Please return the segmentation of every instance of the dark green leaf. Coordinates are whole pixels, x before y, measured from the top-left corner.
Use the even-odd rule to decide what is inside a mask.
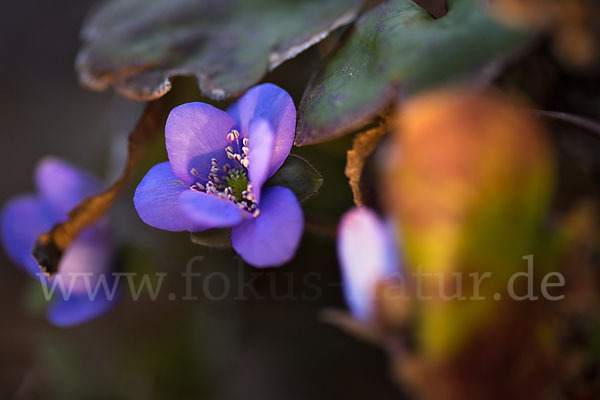
[[[90,89],[103,90],[112,84],[122,95],[138,100],[151,100],[162,96],[171,89],[170,78],[177,75],[196,76],[203,94],[217,100],[239,94],[260,80],[266,72],[326,37],[334,29],[350,22],[355,18],[362,0],[256,0],[111,0],[99,9],[86,23],[82,32],[83,45],[76,63],[81,82]]]
[[[303,202],[317,193],[323,181],[321,174],[305,160],[297,155],[291,154],[286,160],[280,169],[266,182],[265,186],[283,186],[292,190],[296,196],[299,202]]]
[[[231,247],[231,228],[214,228],[201,232],[191,233],[191,241],[196,244],[207,247],[226,248]]]
[[[448,15],[436,20],[425,11],[409,0],[390,0],[373,9],[359,19],[347,42],[331,58],[310,84],[299,107],[299,122],[296,144],[303,145],[328,140],[359,127],[401,94],[405,96],[421,90],[476,76],[484,71],[488,72],[501,61],[514,54],[528,42],[529,35],[500,26],[489,17],[477,0],[450,0]]]

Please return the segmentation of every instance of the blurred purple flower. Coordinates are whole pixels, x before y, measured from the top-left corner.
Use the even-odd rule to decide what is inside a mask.
[[[394,232],[391,226],[379,218],[374,212],[367,208],[360,207],[348,211],[342,218],[338,231],[338,240],[337,244],[338,256],[341,266],[344,295],[347,304],[354,317],[363,321],[367,321],[375,317],[375,304],[376,288],[378,283],[400,275],[400,267]]]
[[[147,224],[164,230],[197,232],[213,228],[232,227],[231,238],[233,247],[245,261],[257,267],[278,266],[290,260],[298,247],[304,224],[301,208],[291,189],[278,186],[263,188],[263,184],[279,169],[289,154],[294,140],[296,113],[293,101],[287,92],[272,84],[262,84],[251,89],[225,112],[205,103],[187,103],[173,109],[167,120],[165,132],[166,144],[169,161],[155,165],[142,180],[135,193],[134,204],[141,219]]]
[[[51,229],[53,225],[66,220],[68,212],[86,197],[99,193],[101,186],[95,177],[59,159],[48,157],[40,161],[35,172],[35,182],[38,193],[18,196],[8,201],[2,211],[2,242],[7,253],[12,260],[30,274],[39,277],[47,286],[52,285],[45,277],[31,254],[34,243],[39,235]],[[108,231],[106,221],[102,221],[82,232],[65,253],[59,266],[59,272],[53,279],[61,282],[66,289],[73,288],[69,295],[65,296],[57,289],[48,310],[47,316],[50,322],[59,326],[71,326],[85,322],[106,312],[116,302],[108,292],[99,289],[92,297],[85,283],[85,274],[89,286],[94,290],[99,280],[111,281],[113,250]]]

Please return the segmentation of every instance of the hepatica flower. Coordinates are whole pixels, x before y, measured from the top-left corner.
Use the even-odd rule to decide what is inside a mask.
[[[213,228],[231,227],[231,239],[234,250],[248,263],[258,267],[277,266],[291,260],[298,246],[304,225],[302,210],[292,191],[282,186],[264,187],[265,182],[282,166],[292,147],[295,132],[296,110],[289,94],[273,84],[262,84],[251,89],[225,112],[208,104],[195,102],[181,105],[172,110],[166,122],[165,137],[169,161],[154,166],[147,174],[137,188],[134,198],[135,207],[142,220],[149,225],[165,230],[198,232]]]
[[[369,321],[375,317],[376,291],[378,283],[400,276],[400,267],[394,232],[391,226],[379,218],[374,212],[367,208],[360,207],[350,210],[343,216],[338,231],[337,251],[341,267],[344,296],[347,304],[354,317],[362,321]]]
[[[68,212],[86,197],[99,193],[101,186],[95,177],[63,161],[49,157],[42,160],[38,165],[35,172],[35,182],[37,189],[37,194],[22,195],[9,200],[2,210],[2,241],[5,249],[12,261],[30,274],[46,280],[31,253],[35,242],[39,235],[51,229],[53,225],[66,220]],[[113,250],[105,220],[83,231],[64,254],[59,267],[59,272],[53,279],[62,283],[67,292],[61,293],[60,289],[56,289],[47,314],[50,322],[59,326],[69,326],[85,322],[106,312],[117,301],[112,298],[110,291],[96,290],[99,279],[103,279],[108,283],[107,275],[111,275]],[[45,281],[50,288],[52,282]]]

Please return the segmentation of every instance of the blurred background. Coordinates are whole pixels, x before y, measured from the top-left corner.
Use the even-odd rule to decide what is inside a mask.
[[[114,235],[119,243],[118,267],[125,272],[168,273],[156,302],[144,294],[135,302],[127,292],[113,312],[84,325],[68,329],[55,328],[46,322],[41,286],[0,254],[0,312],[3,318],[0,331],[0,399],[327,399],[402,398],[387,376],[387,363],[381,351],[356,340],[319,320],[319,310],[330,307],[343,307],[333,237],[337,217],[353,203],[344,173],[345,153],[351,142],[348,138],[295,151],[306,158],[325,176],[320,195],[305,203],[305,212],[313,231],[306,233],[295,261],[279,269],[258,271],[240,263],[231,250],[209,250],[192,244],[186,234],[172,234],[147,227],[136,217],[131,198],[136,185],[150,166],[166,159],[163,137],[159,137],[112,213]],[[127,131],[132,127],[142,108],[109,92],[95,93],[80,88],[72,65],[79,45],[78,32],[94,1],[26,0],[18,2],[3,2],[0,17],[0,43],[2,87],[0,91],[0,111],[3,133],[0,137],[2,181],[0,201],[3,205],[12,195],[33,191],[32,177],[36,162],[45,155],[55,155],[93,172],[111,183],[123,164]],[[307,65],[316,65],[325,44],[284,65],[266,78],[290,91],[297,105],[311,69]],[[208,280],[201,277],[193,281],[194,302],[178,300],[185,294],[185,281],[180,277],[188,262],[201,255],[193,270],[203,274],[222,273],[233,286],[228,292],[222,276]],[[189,81],[181,80],[183,98],[190,100],[199,97]],[[294,83],[280,79],[283,75],[296,77]],[[206,290],[222,300],[208,300]]]

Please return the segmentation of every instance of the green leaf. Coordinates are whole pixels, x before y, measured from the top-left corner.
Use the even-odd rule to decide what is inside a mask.
[[[292,190],[299,202],[303,202],[317,193],[323,181],[321,174],[304,159],[296,155],[290,154],[282,166],[265,184],[266,187],[271,186],[283,186]]]
[[[227,248],[231,247],[231,228],[215,228],[204,231],[191,234],[191,241],[196,244],[203,246],[215,248]]]
[[[524,47],[528,42],[529,34],[502,27],[488,16],[478,0],[454,0],[448,2],[449,10],[445,18],[435,19],[410,0],[389,0],[373,9],[359,19],[347,41],[330,59],[312,81],[301,102],[299,109],[299,122],[296,140],[297,145],[311,144],[331,139],[363,125],[399,96],[406,96],[425,89],[475,77],[484,72],[493,72],[500,62]]]
[[[112,85],[124,96],[138,100],[151,100],[162,96],[171,89],[170,78],[178,75],[195,76],[204,95],[216,100],[232,97],[241,93],[259,81],[265,73],[323,39],[333,30],[354,20],[363,0],[255,0],[111,0],[96,11],[86,23],[82,31],[83,46],[77,57],[76,65],[81,83],[92,89],[103,90]]]

